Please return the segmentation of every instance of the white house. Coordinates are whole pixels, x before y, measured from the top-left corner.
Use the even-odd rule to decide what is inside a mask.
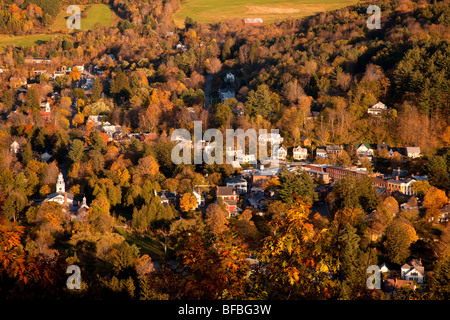
[[[45,113],[51,112],[50,104],[48,100],[41,102],[40,105],[41,111],[47,112]]]
[[[204,200],[201,194],[201,193],[200,189],[196,189],[198,190],[193,190],[193,194],[195,197],[197,202],[197,206],[196,208],[203,205],[204,204]]]
[[[301,148],[303,147],[299,146],[293,149],[293,158],[296,160],[303,160],[307,158],[308,152],[306,148]]]
[[[282,146],[280,146],[276,148],[274,152],[274,156],[279,160],[285,161],[286,159],[287,154],[287,150]]]
[[[86,202],[86,198],[84,197],[80,205],[74,198],[74,195],[65,191],[65,184],[64,179],[62,173],[59,173],[56,184],[56,192],[49,195],[43,202],[56,202],[66,207],[70,211],[66,213],[68,213],[72,219],[76,219],[78,220],[82,217],[86,215],[89,208]]]
[[[387,265],[388,264],[384,263],[380,266],[380,272],[383,273],[389,273],[390,271],[390,270]]]
[[[381,103],[383,102],[378,102],[378,103],[369,108],[368,107],[367,113],[373,115],[382,115],[382,114],[387,112],[388,110],[385,104]]]
[[[235,79],[235,75],[234,77],[233,73],[229,72],[227,72],[225,77],[224,80],[225,82],[230,83],[234,83]]]
[[[317,148],[316,151],[316,157],[326,159],[327,157],[327,152],[325,148]]]
[[[373,157],[373,154],[374,152],[372,148],[370,148],[369,144],[365,143],[360,143],[356,145],[356,153],[358,156],[359,157]]]
[[[233,177],[226,180],[226,186],[229,187],[236,187],[240,194],[241,193],[247,193],[248,184],[246,180],[242,177]]]
[[[406,155],[411,158],[417,158],[421,156],[421,152],[420,147],[406,147]]]
[[[420,258],[419,260],[416,259],[412,259],[409,263],[405,263],[401,268],[401,279],[409,281],[417,281],[417,283],[423,283],[424,281],[425,275],[425,271]]]
[[[284,140],[279,133],[265,133],[258,135],[258,141],[263,143],[267,143],[269,142],[272,144],[281,144]]]

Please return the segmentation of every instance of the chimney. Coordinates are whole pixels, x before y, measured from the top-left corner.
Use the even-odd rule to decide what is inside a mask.
[[[64,193],[64,205],[67,205],[67,193]]]
[[[419,264],[422,265],[422,261],[420,257],[419,260]]]
[[[395,177],[395,180],[399,181],[397,180],[399,180],[399,176],[397,174]]]

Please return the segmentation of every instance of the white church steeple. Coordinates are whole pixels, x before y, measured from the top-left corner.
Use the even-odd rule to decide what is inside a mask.
[[[58,179],[56,185],[56,192],[60,192],[65,193],[65,184],[63,176],[61,172],[60,172],[58,176]]]

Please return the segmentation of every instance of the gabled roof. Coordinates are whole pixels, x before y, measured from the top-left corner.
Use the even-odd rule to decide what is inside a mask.
[[[408,153],[420,153],[421,151],[420,152],[420,147],[406,147],[407,154]]]
[[[361,146],[365,146],[367,149],[371,149],[369,144],[367,143],[358,143],[355,145],[356,149],[360,148]]]
[[[236,189],[235,187],[219,186],[217,186],[216,193],[217,196],[219,197],[234,196],[237,194]]]
[[[423,275],[425,274],[425,270],[423,266],[420,261],[421,260],[413,259],[401,266],[401,270],[405,269],[409,270],[406,272],[408,273],[414,269]]]
[[[341,145],[327,145],[326,148],[327,152],[329,150],[341,150],[343,149]]]

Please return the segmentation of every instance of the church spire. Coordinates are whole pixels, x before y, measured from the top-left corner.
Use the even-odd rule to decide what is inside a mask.
[[[58,177],[56,185],[56,192],[58,192],[65,193],[65,184],[63,176],[61,172],[60,172],[58,176]]]

